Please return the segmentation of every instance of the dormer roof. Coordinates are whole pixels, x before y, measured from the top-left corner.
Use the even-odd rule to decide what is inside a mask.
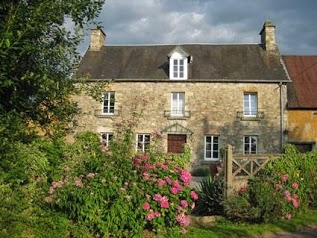
[[[182,46],[178,45],[175,47],[167,54],[168,58],[170,58],[173,54],[178,53],[184,57],[189,57],[190,55]]]

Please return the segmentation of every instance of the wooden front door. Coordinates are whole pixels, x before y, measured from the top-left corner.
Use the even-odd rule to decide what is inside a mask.
[[[186,135],[182,134],[168,134],[168,152],[171,153],[182,153],[184,149],[184,146],[186,142]]]

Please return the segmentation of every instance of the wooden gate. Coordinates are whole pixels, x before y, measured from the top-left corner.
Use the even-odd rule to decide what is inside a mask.
[[[246,185],[249,178],[256,175],[260,170],[264,168],[266,164],[270,161],[270,158],[277,155],[262,155],[258,154],[242,155],[233,155],[233,150],[231,145],[228,145],[226,151],[225,156],[225,177],[227,185],[227,196],[234,191],[232,190],[239,190],[242,186]]]

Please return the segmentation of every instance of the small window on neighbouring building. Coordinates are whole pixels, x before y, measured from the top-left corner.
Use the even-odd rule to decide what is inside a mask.
[[[137,141],[136,150],[139,152],[145,152],[149,150],[150,146],[150,134],[138,134],[137,137]]]
[[[244,140],[243,144],[244,150],[244,154],[257,154],[257,151],[258,147],[257,149],[258,140],[257,136],[252,135],[250,136],[244,136]]]
[[[207,135],[205,136],[204,147],[204,159],[206,160],[210,160],[214,161],[215,160],[219,160],[219,138],[220,137],[211,135]]]
[[[306,143],[303,142],[299,143],[291,143],[294,144],[299,152],[303,153],[312,151],[313,147],[313,144],[315,143]]]

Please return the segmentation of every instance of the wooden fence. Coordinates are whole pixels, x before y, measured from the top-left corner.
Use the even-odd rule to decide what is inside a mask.
[[[251,155],[233,155],[233,149],[231,145],[228,145],[226,150],[225,157],[225,177],[228,188],[227,191],[227,195],[230,195],[233,191],[238,189],[246,185],[247,181],[250,177],[254,176],[262,169],[263,169],[273,155],[249,154]]]

